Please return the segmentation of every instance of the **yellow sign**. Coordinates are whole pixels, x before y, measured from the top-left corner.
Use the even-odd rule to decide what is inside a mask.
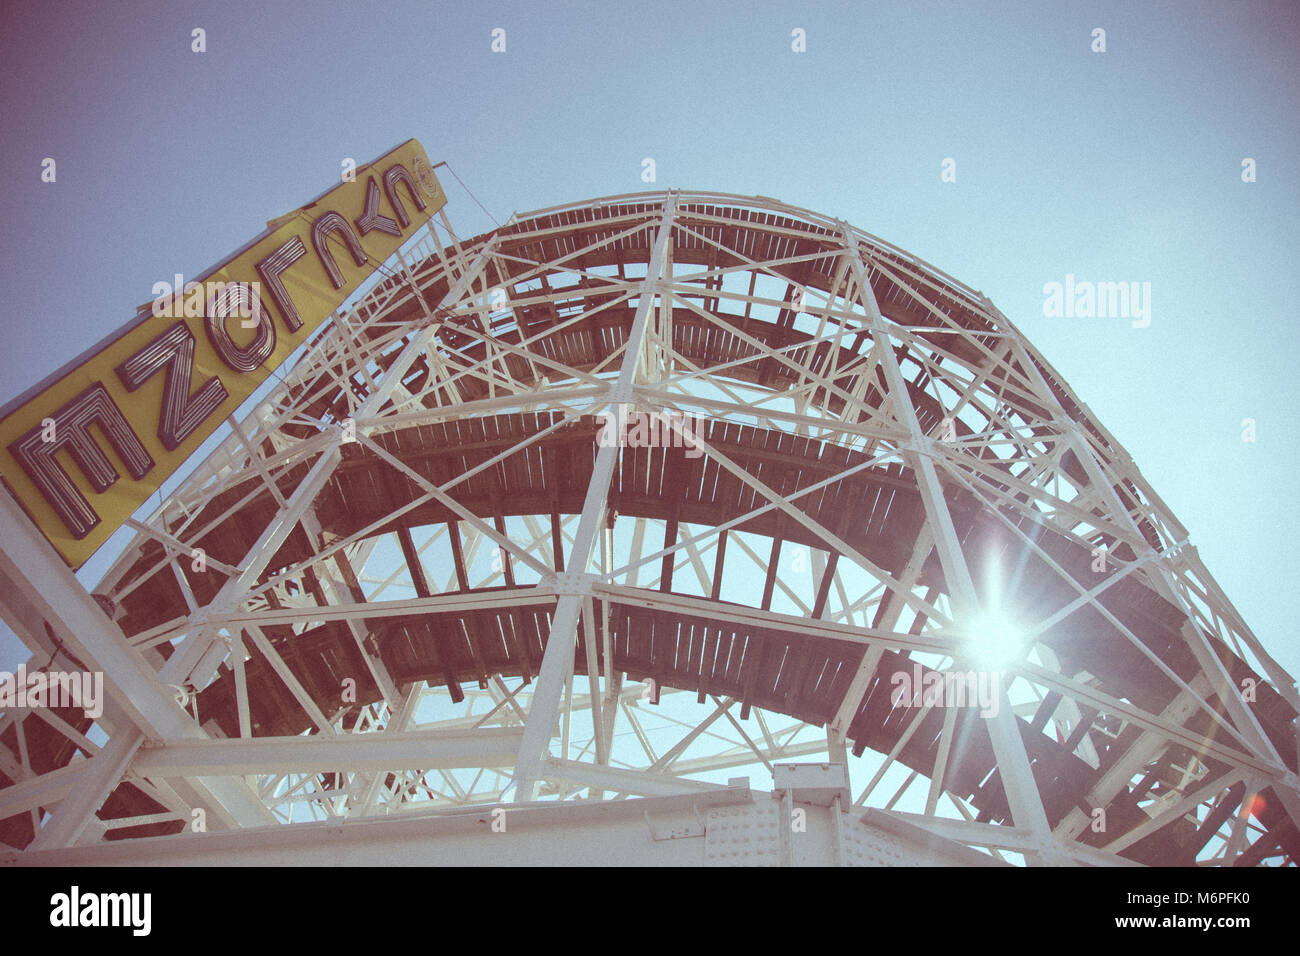
[[[155,284],[155,297],[119,335],[99,345],[0,411],[0,476],[50,542],[74,569],[80,567],[258,386],[341,305],[348,295],[447,201],[422,146],[413,138],[374,162],[346,171],[345,181],[298,210],[272,221],[260,237],[194,281]]]

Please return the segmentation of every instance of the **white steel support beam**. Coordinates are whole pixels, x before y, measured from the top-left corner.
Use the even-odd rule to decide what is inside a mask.
[[[22,812],[55,805],[81,783],[83,773],[89,768],[89,761],[77,760],[65,766],[38,776],[34,776],[17,782],[11,786],[0,791],[0,821]]]
[[[549,743],[558,718],[561,693],[571,662],[585,589],[580,586],[561,587],[557,582],[559,597],[536,684],[515,771],[515,801],[528,801],[533,798],[541,759]],[[667,197],[627,342],[619,377],[610,389],[609,400],[616,403],[628,400],[642,356],[651,309],[660,292],[676,208],[675,194]],[[588,488],[565,576],[585,575],[593,557],[611,479],[621,451],[615,443],[599,449]]]
[[[143,732],[135,728],[125,728],[113,735],[101,752],[91,759],[71,793],[60,803],[51,820],[37,834],[32,846],[34,850],[50,849],[73,845],[95,815],[100,806],[120,781],[130,761],[144,740]]]
[[[146,735],[154,739],[206,739],[206,733],[178,705],[140,655],[128,646],[120,630],[104,613],[7,492],[0,493],[0,539],[7,545],[0,553],[0,607],[9,615],[6,594],[15,589],[42,615],[89,670],[103,672],[105,690],[136,726],[116,728],[109,746],[95,758],[91,772],[82,776],[78,791],[86,795],[76,803],[58,808],[50,825],[59,821],[59,828],[41,842],[45,846],[72,843],[99,805],[121,778],[122,770]],[[272,821],[272,816],[241,780],[199,780],[198,785],[222,818],[241,826],[252,826]],[[82,804],[98,795],[98,800],[88,813],[81,814]],[[15,564],[12,554],[23,554],[22,567]]]
[[[254,738],[249,740],[199,740],[167,743],[141,749],[130,766],[140,776],[238,775],[279,773],[368,772],[508,766],[512,763],[523,733],[521,728],[483,728],[471,731],[412,731]]]
[[[950,596],[958,617],[979,614],[979,603],[974,584],[961,552],[959,540],[934,465],[928,453],[931,440],[922,430],[911,402],[910,393],[894,352],[893,335],[881,312],[860,257],[858,245],[844,225],[843,230],[849,259],[858,287],[858,299],[868,313],[868,327],[876,344],[876,353],[885,377],[895,414],[910,436],[910,447],[901,449],[903,458],[916,475],[927,518],[933,533]]]
[[[878,304],[860,255],[858,242],[843,224],[842,229],[857,283],[859,300],[868,313],[868,324],[876,343],[876,352],[888,386],[893,409],[909,433],[911,447],[903,450],[904,458],[915,473],[928,520],[958,624],[962,627],[981,613],[980,602],[930,453],[933,442],[922,430],[893,347],[893,337]],[[1051,831],[1005,685],[999,682],[1000,705],[986,723],[997,760],[1000,778],[1016,825],[1028,827],[1035,835],[1041,862],[1055,860]]]
[[[542,775],[548,780],[572,783],[598,790],[647,796],[667,796],[675,794],[707,792],[724,789],[723,785],[692,780],[659,773],[648,773],[644,771],[618,769],[546,756],[542,762]]]

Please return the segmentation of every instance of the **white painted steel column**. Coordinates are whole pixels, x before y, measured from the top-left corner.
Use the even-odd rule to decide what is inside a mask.
[[[906,383],[893,348],[893,339],[870,284],[857,241],[844,223],[840,223],[858,288],[858,298],[868,314],[868,322],[897,416],[908,430],[910,447],[901,449],[904,460],[914,470],[954,610],[957,622],[971,622],[982,610],[930,452],[931,439],[922,432]],[[1053,856],[1051,831],[1004,683],[1000,686],[999,706],[986,724],[997,761],[998,769],[1014,823],[1031,830],[1043,852],[1038,858],[1043,862]]]
[[[604,514],[609,485],[620,454],[617,444],[599,448],[566,572],[558,577],[556,590],[559,595],[545,651],[539,670],[514,776],[516,802],[532,800],[539,771],[558,717],[561,696],[574,648],[577,624],[585,594],[590,592],[590,581],[583,578],[593,555],[597,532]],[[612,403],[628,402],[645,341],[648,319],[660,289],[676,208],[676,194],[669,193],[626,345],[619,377],[608,392]]]
[[[49,837],[40,837],[42,847],[71,843],[118,781],[126,764],[146,735],[158,739],[205,739],[207,735],[178,705],[143,658],[127,644],[119,628],[113,624],[8,493],[0,493],[0,538],[7,546],[0,554],[0,581],[23,592],[23,597],[44,617],[88,669],[103,672],[105,690],[135,725],[118,727],[108,747],[88,763],[76,786],[85,798],[59,806],[48,826],[58,826]],[[273,822],[274,818],[251,790],[239,780],[201,779],[201,785],[224,818],[242,827]],[[84,803],[97,795],[99,800],[84,814]],[[21,568],[13,561],[13,554],[23,555]],[[0,603],[8,616],[9,610],[0,594]]]

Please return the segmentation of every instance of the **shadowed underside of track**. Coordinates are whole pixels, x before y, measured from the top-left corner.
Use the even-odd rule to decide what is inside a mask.
[[[635,679],[721,697],[821,725],[832,719],[863,656],[862,644],[800,632],[798,621],[780,629],[724,620],[738,605],[719,601],[716,614],[705,607],[711,596],[685,593],[699,613],[668,613],[612,600],[610,620],[614,667]],[[555,598],[548,593],[527,604],[459,612],[371,618],[365,622],[370,647],[400,684],[421,680],[444,685],[459,699],[461,681],[486,682],[492,675],[532,677],[542,657]],[[528,513],[558,519],[579,512],[596,453],[596,422],[582,418],[451,490],[459,504],[494,521]],[[627,448],[611,484],[609,506],[620,515],[659,519],[671,524],[720,525],[764,503],[710,458],[688,459],[682,448]],[[882,464],[798,499],[802,510],[880,568],[896,575],[906,563],[923,519],[921,500],[906,468]],[[1107,692],[1157,714],[1172,700],[1172,686],[1151,661],[1119,636],[1097,611],[1085,606],[1043,634],[1069,676],[1085,669]],[[384,433],[377,442],[425,478],[439,485],[553,423],[551,415],[527,414],[465,420]],[[785,497],[865,460],[862,455],[829,443],[719,422],[708,422],[703,439]],[[1097,713],[1085,713],[1073,738],[1059,741],[1042,733],[1061,697],[1052,692],[1021,731],[1053,825],[1077,805],[1141,731],[1131,726],[1114,740],[1093,732],[1102,763],[1094,770],[1072,752]],[[420,496],[420,486],[362,445],[347,445],[346,457],[317,504],[323,531],[342,539]],[[333,621],[296,636],[287,625],[263,628],[277,650],[325,713],[335,709],[344,676],[358,681],[358,705],[381,697],[345,622]],[[1017,559],[1024,567],[1007,601],[1025,609],[1062,607],[1076,595],[1042,560],[1024,550],[991,515],[955,498],[954,519],[974,561]],[[1185,681],[1197,665],[1180,634],[1182,614],[1132,577],[1107,590],[1101,603]],[[945,784],[980,810],[980,820],[1005,821],[1009,813],[985,725],[972,710],[962,710]],[[888,650],[848,730],[855,749],[889,752],[916,711],[893,703],[888,675],[913,666]],[[274,511],[274,500],[260,483],[249,479],[208,505],[214,516],[248,495],[253,497],[202,542],[212,559],[238,561]],[[256,649],[246,667],[254,732],[261,735],[301,733],[312,721]],[[160,575],[155,586],[137,589],[125,602],[127,632],[141,631],[174,617],[183,600],[174,580]],[[1107,808],[1112,829],[1146,819],[1137,801],[1178,783],[1188,754],[1173,747],[1158,770]],[[1187,826],[1163,830],[1128,851],[1132,858],[1152,862],[1190,864],[1213,830]],[[944,715],[932,709],[899,756],[903,764],[928,775],[934,768]],[[200,695],[200,717],[215,720],[229,737],[238,735],[233,676],[224,665],[222,677]],[[736,526],[736,530],[834,551],[802,525],[773,510]],[[1088,579],[1090,553],[1067,538],[1039,530],[1037,544],[1082,583]],[[459,543],[458,515],[434,500],[378,527],[377,534],[447,523]],[[1292,713],[1282,699],[1261,683],[1264,727],[1280,748]],[[279,551],[271,567],[289,567],[313,554],[300,530]],[[918,582],[931,598],[944,588],[942,570],[931,557]],[[189,577],[201,603],[220,589],[222,576],[210,572]],[[460,593],[525,595],[530,588],[471,589],[459,558]],[[1227,746],[1233,742],[1206,717],[1188,726]],[[288,496],[308,467],[305,463],[281,477],[281,492]],[[580,629],[575,671],[586,674],[585,633]],[[1252,673],[1224,650],[1235,680]],[[603,635],[598,621],[594,654],[604,670]],[[813,600],[817,617],[825,605],[828,578]],[[142,559],[142,569],[162,557],[160,551]],[[1226,768],[1207,758],[1211,776]]]
[[[791,619],[755,621],[722,596],[716,572],[712,594],[690,589],[665,561],[658,591],[681,597],[672,612],[641,606],[625,588],[610,597],[609,635],[598,613],[594,635],[579,624],[575,671],[586,674],[588,640],[602,672],[607,636],[614,670],[667,687],[740,700],[743,718],[753,706],[822,726],[835,716],[863,657],[864,645]],[[433,499],[391,520],[388,515],[422,495],[419,485],[363,444],[351,444],[314,508],[327,542],[359,533],[397,534],[412,565],[411,529],[447,524],[459,588],[444,594],[500,595],[498,605],[364,620],[365,644],[400,685],[425,680],[462,699],[461,683],[536,674],[549,633],[555,595],[532,587],[472,588],[461,549],[460,515]],[[869,460],[862,452],[753,425],[706,420],[700,437],[874,565],[896,577],[908,563],[926,516],[912,471],[897,463],[875,465],[799,498],[797,492]],[[772,317],[706,296],[672,308],[672,348],[700,369],[736,362],[720,376],[778,391],[800,382],[800,369],[759,354],[754,343],[786,350],[791,362],[829,379],[812,395],[813,403],[841,417],[872,337],[854,328],[837,341],[809,344],[790,301]],[[509,374],[524,387],[559,385],[561,376],[531,358],[541,356],[580,371],[607,370],[627,338],[636,305],[585,276],[561,303],[520,304],[494,320],[439,314],[438,342],[475,362],[486,355],[485,336],[505,351]],[[1079,594],[1008,528],[1017,527],[1085,589],[1093,587],[1089,548],[1007,509],[999,515],[967,489],[946,479],[944,490],[972,575],[981,582],[988,564],[1020,568],[1003,598],[1003,607],[1029,621],[1044,619]],[[843,237],[808,222],[721,206],[682,204],[673,237],[674,267],[743,268],[747,262],[809,255],[811,260],[771,269],[794,285],[826,292],[836,286]],[[596,421],[573,421],[447,492],[463,507],[503,531],[506,519],[527,514],[549,522],[556,542],[563,516],[580,514],[596,456]],[[681,448],[622,448],[607,500],[612,513],[663,521],[667,546],[692,526],[717,527],[767,502],[711,457],[689,459]],[[538,263],[569,256],[565,268],[627,270],[650,261],[651,232],[623,233],[639,222],[658,222],[661,205],[628,203],[523,220],[496,233],[505,266],[494,284],[507,287]],[[1087,709],[1068,740],[1044,732],[1063,698],[1051,690],[1031,718],[1017,721],[1052,826],[1076,808],[1090,813],[1087,795],[1141,733]],[[1002,340],[968,295],[932,275],[914,294],[890,279],[918,272],[906,258],[874,247],[867,275],[882,312],[953,358],[979,367]],[[1104,693],[1158,715],[1176,695],[1173,683],[1096,609],[1085,604],[1042,634],[1067,677],[1081,675]],[[558,415],[516,414],[478,416],[375,433],[371,439],[425,479],[439,486],[553,424]],[[345,621],[331,620],[296,635],[288,624],[261,629],[323,712],[335,714],[343,677],[357,680],[356,712],[382,696]],[[1150,653],[1186,681],[1198,665],[1182,634],[1185,615],[1132,574],[1108,588],[1098,600]],[[215,561],[238,565],[279,509],[262,480],[252,475],[211,500],[190,527],[212,527],[196,542]],[[1009,812],[985,722],[970,708],[960,710],[944,786],[976,807],[981,821],[1007,822]],[[914,668],[906,650],[886,650],[846,733],[856,754],[891,751],[917,710],[894,702],[889,675]],[[119,587],[138,585],[120,603],[118,622],[130,637],[187,614],[187,605],[159,546],[149,542]],[[255,736],[300,734],[314,723],[251,641],[245,641],[251,723]],[[802,545],[827,551],[827,572],[806,599],[814,621],[824,616],[839,552],[829,541],[775,508],[732,528],[773,539],[772,569],[785,545]],[[1148,819],[1139,804],[1180,785],[1191,751],[1175,745],[1139,784],[1124,787],[1106,809],[1112,835]],[[1133,845],[1123,855],[1148,863],[1190,865],[1224,820],[1212,815],[1198,827],[1184,818]],[[418,266],[423,302],[412,292],[389,307],[390,324],[424,324],[450,288],[431,259]],[[1289,705],[1261,680],[1254,713],[1290,768],[1296,769]],[[227,665],[199,697],[199,718],[239,736],[233,675]],[[1239,862],[1252,864],[1277,845],[1300,853],[1300,838],[1270,790],[1256,816],[1271,830]],[[922,774],[934,773],[944,717],[937,707],[924,718],[897,759]],[[325,377],[292,395],[307,417],[339,422],[351,408],[343,391]],[[1028,433],[1053,441],[1041,400],[997,370],[988,383],[1021,412]],[[912,366],[907,394],[923,431],[931,430],[945,414],[927,390],[926,371]],[[487,383],[465,375],[423,399],[429,408],[489,398]],[[1109,444],[1081,407],[1029,353],[1061,408],[1104,450]],[[273,558],[262,580],[318,552],[299,525]],[[884,377],[877,368],[852,422],[869,423],[886,402]],[[124,783],[100,816],[142,815],[146,795]],[[211,599],[227,579],[212,567],[198,575],[180,564],[200,606]],[[918,591],[930,603],[948,587],[933,553],[918,574]],[[0,837],[17,846],[30,841],[30,818],[0,820]],[[277,472],[278,491],[289,497],[312,464],[306,460]],[[1226,748],[1234,741],[1202,713],[1185,726]],[[404,373],[403,384],[417,392],[428,384],[429,362],[422,356]],[[1254,673],[1224,646],[1215,644],[1235,683]],[[366,598],[345,563],[331,567],[357,604]],[[1101,762],[1095,769],[1074,753],[1088,729]],[[29,734],[55,734],[69,759],[74,746],[32,716],[23,723]],[[1090,479],[1070,451],[1061,467],[1081,489]],[[432,592],[416,557],[410,579],[422,598]],[[328,602],[310,568],[302,584],[321,606]],[[1126,508],[1137,504],[1137,489],[1122,484],[1113,489]],[[1128,543],[1106,540],[1118,561],[1135,557]],[[1156,529],[1143,518],[1138,528],[1152,547],[1161,547]],[[1212,780],[1228,766],[1198,752]],[[772,571],[754,607],[771,607]],[[287,424],[285,435],[309,439],[311,425]],[[1078,839],[1102,846],[1113,837],[1085,831]],[[974,333],[971,340],[948,334],[945,321]],[[887,616],[892,594],[877,607],[873,625]],[[350,391],[364,397],[369,386],[358,374]],[[385,369],[399,351],[394,347],[375,359]],[[171,824],[119,833],[170,832]],[[562,571],[565,554],[557,547],[551,563]],[[1007,468],[984,450],[987,467]]]

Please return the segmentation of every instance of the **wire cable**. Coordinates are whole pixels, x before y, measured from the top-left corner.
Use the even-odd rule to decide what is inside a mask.
[[[446,161],[435,164],[434,168],[441,166],[446,166],[446,168],[470,197],[500,229],[501,224],[468,188]]]

